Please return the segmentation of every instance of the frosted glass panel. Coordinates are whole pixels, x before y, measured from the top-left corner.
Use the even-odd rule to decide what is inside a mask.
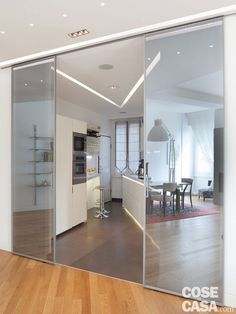
[[[54,260],[54,59],[50,59],[18,67],[13,68],[13,251],[22,254],[45,260]]]
[[[183,287],[217,287],[218,297],[211,300],[221,302],[223,290],[222,270],[223,252],[223,205],[224,147],[224,111],[223,88],[223,38],[221,20],[207,25],[192,26],[163,33],[157,33],[146,37],[145,122],[145,159],[148,166],[148,173],[145,178],[146,186],[146,217],[145,286],[160,290],[170,291],[182,295]]]

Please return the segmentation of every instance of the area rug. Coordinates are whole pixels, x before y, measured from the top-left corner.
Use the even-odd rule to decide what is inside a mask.
[[[179,213],[176,212],[174,216],[173,211],[173,210],[171,206],[166,207],[166,213],[164,217],[163,209],[159,207],[154,208],[152,214],[147,214],[146,224],[147,222],[147,224],[160,222],[178,220],[181,219],[192,218],[200,216],[211,215],[220,214],[220,211],[215,209],[216,208],[209,208],[198,206],[194,206],[192,209],[190,205],[187,205],[184,210],[181,209]]]

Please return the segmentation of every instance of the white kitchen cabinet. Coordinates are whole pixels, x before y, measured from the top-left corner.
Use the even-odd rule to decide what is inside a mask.
[[[86,221],[87,219],[87,184],[85,183],[80,183],[82,184],[73,185],[72,190],[72,227],[76,226],[76,225]]]
[[[56,120],[56,233],[58,234],[63,232],[67,230],[71,227],[72,221],[72,169],[72,126],[71,119],[63,116],[57,115]]]
[[[70,120],[72,120],[73,128],[73,132],[85,134],[87,134],[87,123],[83,121],[72,119]]]
[[[73,132],[86,134],[87,130],[87,126],[86,122],[75,120],[65,116],[57,115],[56,120],[56,234],[59,234],[82,222],[86,221],[87,217],[87,188],[85,183],[72,186],[72,166],[73,144]]]

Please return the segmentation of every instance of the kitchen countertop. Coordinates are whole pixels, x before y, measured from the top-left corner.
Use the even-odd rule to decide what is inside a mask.
[[[98,173],[88,174],[87,172],[87,181],[93,179],[97,177],[101,177],[100,176]]]
[[[126,178],[137,183],[144,185],[144,180],[143,179],[139,179],[137,175],[123,175],[123,178]]]

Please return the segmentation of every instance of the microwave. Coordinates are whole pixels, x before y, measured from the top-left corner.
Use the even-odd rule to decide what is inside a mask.
[[[73,132],[73,151],[76,152],[86,152],[86,149],[87,135]]]

